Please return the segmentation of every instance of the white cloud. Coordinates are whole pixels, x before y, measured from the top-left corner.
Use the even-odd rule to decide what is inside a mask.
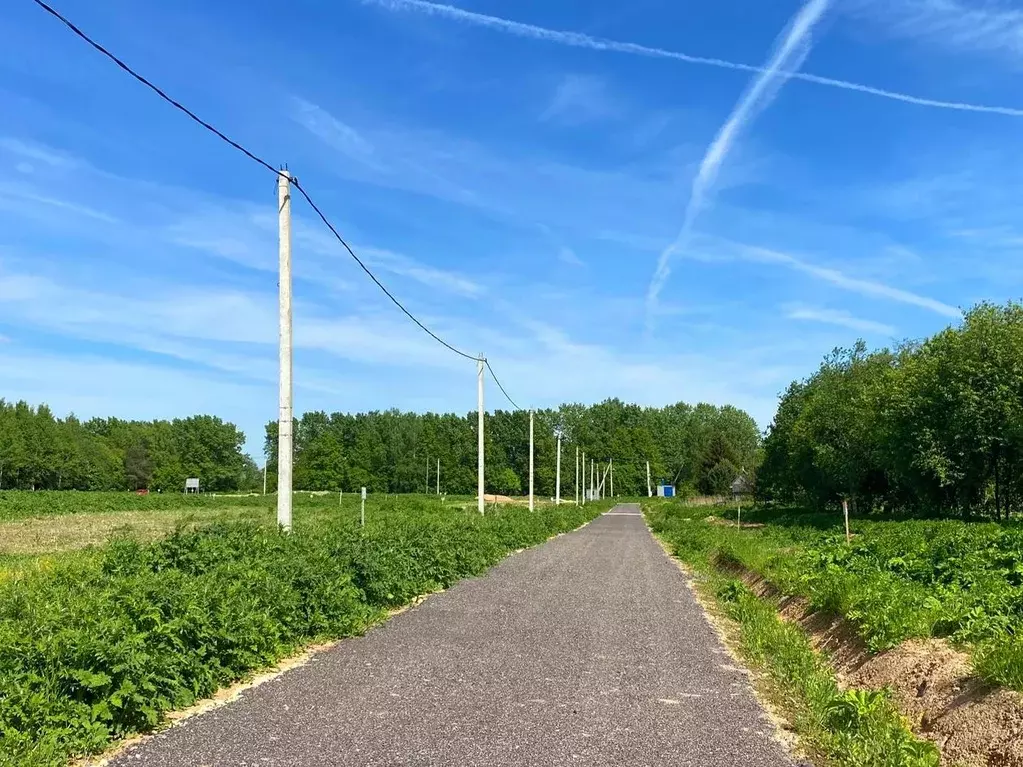
[[[1002,54],[1017,59],[1023,54],[1023,10],[1003,2],[964,2],[960,0],[859,0],[850,6],[850,11],[873,19],[879,23],[887,34],[894,36],[921,39],[940,46],[959,50]]]
[[[67,168],[82,165],[81,161],[71,155],[53,149],[38,143],[25,141],[12,137],[0,137],[0,151],[4,151],[24,160],[34,161],[56,168]]]
[[[276,296],[163,284],[160,295],[132,296],[86,289],[37,276],[12,274],[8,269],[0,271],[0,323],[61,335],[77,349],[76,339],[159,355],[155,363],[121,363],[99,358],[70,358],[8,344],[0,361],[0,386],[8,395],[49,402],[60,412],[152,418],[206,410],[236,421],[248,431],[251,450],[262,420],[272,417],[277,366]],[[576,340],[566,331],[549,323],[517,318],[514,326],[449,315],[423,317],[436,332],[466,348],[484,350],[510,393],[520,404],[542,406],[568,401],[596,402],[612,395],[651,405],[680,400],[731,403],[747,408],[765,424],[773,412],[773,394],[799,371],[741,351],[741,340],[729,355],[659,353],[655,361],[642,351]],[[299,303],[295,312],[296,390],[303,392],[299,408],[369,408],[405,406],[461,411],[473,407],[473,365],[442,348],[394,311],[361,313],[349,307],[339,316]],[[488,386],[487,405],[500,406],[500,395]],[[30,355],[39,365],[27,370]]]
[[[485,289],[481,284],[457,273],[436,268],[419,262],[405,255],[378,248],[363,248],[356,251],[367,264],[395,275],[415,281],[425,286],[468,297],[476,297],[483,293]]]
[[[541,114],[541,120],[550,121],[572,126],[613,116],[618,113],[618,106],[609,94],[604,79],[591,75],[567,74],[560,80],[548,104]]]
[[[783,34],[779,37],[766,67],[754,78],[707,150],[692,184],[692,189],[681,229],[673,242],[660,254],[655,272],[649,287],[647,297],[649,322],[652,323],[659,294],[670,275],[671,258],[687,247],[695,220],[707,202],[721,167],[743,128],[773,101],[784,80],[778,76],[779,72],[798,70],[809,53],[812,43],[813,30],[828,8],[829,0],[809,0],[792,20]]]
[[[408,10],[496,30],[520,37],[578,48],[664,59],[753,73],[764,73],[764,68],[717,58],[697,56],[639,44],[599,38],[577,32],[554,30],[425,0],[362,0],[367,3],[393,10]],[[865,94],[915,105],[935,108],[998,114],[1019,117],[1023,116],[1023,109],[996,105],[984,105],[925,98],[839,79],[792,71],[778,73],[782,77]]]
[[[581,267],[585,266],[585,262],[581,259],[573,249],[566,246],[564,246],[559,249],[558,257],[561,262],[573,267]]]
[[[815,322],[834,325],[861,332],[887,336],[894,336],[896,332],[895,328],[886,324],[853,316],[848,311],[798,306],[792,306],[787,309],[785,315],[788,319]]]
[[[116,217],[87,205],[35,192],[30,189],[15,185],[0,182],[0,209],[16,212],[21,212],[31,215],[38,213],[38,208],[48,209],[48,213],[42,213],[43,217],[52,216],[57,211],[87,218],[107,224],[115,224],[120,223]],[[36,211],[29,210],[36,207]]]
[[[751,262],[779,265],[805,274],[847,291],[874,298],[879,298],[923,308],[947,317],[959,318],[963,315],[961,310],[937,300],[879,282],[852,277],[836,269],[816,265],[795,257],[789,254],[760,247],[738,246],[739,257]]]
[[[663,231],[665,218],[680,206],[690,164],[699,148],[685,142],[626,164],[600,160],[589,166],[552,159],[549,154],[508,146],[500,151],[450,133],[423,131],[410,126],[390,127],[382,123],[375,128],[359,126],[359,130],[387,159],[388,167],[375,169],[342,160],[333,169],[343,177],[389,189],[398,189],[465,205],[503,223],[542,225],[559,233],[559,237],[594,236],[593,221],[599,221],[604,228],[619,231]]]
[[[275,356],[278,342],[277,295],[248,293],[227,289],[195,289],[185,285],[163,285],[160,296],[134,296],[83,289],[41,277],[15,273],[0,271],[1,321],[59,332],[71,337],[121,345],[198,362],[232,372],[241,372],[237,363],[225,364],[210,344],[247,345],[255,362],[259,355]],[[447,369],[460,362],[397,313],[358,312],[358,307],[340,316],[326,314],[323,309],[297,301],[295,305],[294,348],[326,353],[335,357],[365,363],[399,367],[420,366]],[[435,316],[425,319],[439,334],[453,337],[467,330]]]
[[[375,167],[379,165],[375,155],[374,147],[355,128],[339,119],[317,105],[300,98],[293,99],[297,110],[292,117],[310,132],[319,137],[322,141],[353,160]]]

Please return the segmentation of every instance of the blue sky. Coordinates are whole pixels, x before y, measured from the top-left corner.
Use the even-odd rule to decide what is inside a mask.
[[[612,397],[656,405],[680,400],[738,404],[767,426],[787,382],[810,373],[828,349],[863,338],[874,347],[932,333],[957,320],[958,306],[1022,296],[1023,100],[1016,87],[1023,64],[1023,12],[993,0],[864,0],[758,1],[462,0],[456,8],[411,0],[295,0],[291,3],[124,0],[62,0],[56,7],[180,100],[276,165],[286,163],[380,277],[435,330],[462,349],[485,352],[518,404],[537,407]],[[0,22],[6,45],[0,75],[0,397],[48,402],[59,413],[147,418],[214,412],[246,429],[251,452],[260,451],[262,425],[276,415],[276,210],[274,177],[191,123],[92,51],[28,0],[11,0]],[[437,345],[394,310],[299,200],[295,200],[295,410],[426,409],[465,412],[475,408],[475,366]],[[508,406],[491,386],[487,406]]]

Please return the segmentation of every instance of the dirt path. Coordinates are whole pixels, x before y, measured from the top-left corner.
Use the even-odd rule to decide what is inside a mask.
[[[484,577],[464,582],[402,614],[362,638],[345,641],[302,666],[243,694],[238,701],[183,723],[130,749],[111,763],[117,767],[279,765],[311,767],[322,765],[509,765],[618,765],[632,767],[786,767],[791,765],[741,671],[734,668],[683,581],[683,576],[647,531],[637,506],[620,506],[582,529],[506,560]]]

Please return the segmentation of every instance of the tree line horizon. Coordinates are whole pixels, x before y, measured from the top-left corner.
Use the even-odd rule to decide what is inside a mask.
[[[48,406],[0,400],[0,490],[122,490],[183,491],[186,477],[198,477],[205,492],[260,492],[263,486],[262,468],[242,450],[246,435],[235,425],[210,415],[151,421],[99,418],[56,417]],[[691,492],[722,492],[742,471],[755,465],[760,444],[760,431],[750,415],[731,406],[674,404],[662,408],[644,407],[612,399],[593,405],[571,404],[535,411],[535,491],[540,497],[555,495],[556,428],[563,432],[562,496],[569,499],[575,496],[575,446],[603,464],[614,458],[615,493],[637,495],[646,493],[646,461],[650,461],[652,483],[673,482]],[[406,493],[436,490],[436,461],[440,459],[442,493],[476,495],[476,412],[464,415],[404,412],[394,409],[361,413],[310,411],[295,420],[295,490],[355,491],[364,486],[374,492]],[[485,413],[486,492],[512,495],[528,492],[528,412],[497,411]],[[266,424],[265,449],[268,493],[276,488],[276,420]]]

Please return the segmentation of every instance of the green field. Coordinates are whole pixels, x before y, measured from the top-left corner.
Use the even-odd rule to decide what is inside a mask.
[[[194,527],[216,521],[241,521],[272,524],[276,518],[276,496],[218,494],[186,495],[178,493],[141,496],[130,492],[20,491],[1,491],[0,496],[0,571],[43,557],[68,553],[103,544],[114,536],[151,540],[167,535],[182,525]],[[300,526],[317,520],[358,515],[360,499],[356,494],[318,493],[301,492],[294,495],[294,524]],[[475,508],[475,498],[446,496],[442,499],[425,496],[405,496],[452,509]],[[367,502],[368,513],[372,515],[374,508],[390,507],[388,496],[371,494]]]
[[[364,528],[359,525],[358,498],[296,495],[293,534],[279,532],[269,498],[190,499],[183,507],[163,498],[67,494],[72,500],[47,509],[36,499],[5,498],[10,525],[34,526],[119,516],[122,524],[107,542],[64,553],[7,554],[0,562],[7,570],[0,582],[0,765],[39,766],[62,765],[75,756],[97,752],[124,736],[159,726],[166,712],[186,706],[314,641],[357,634],[409,600],[485,570],[511,551],[540,543],[552,535],[575,528],[606,508],[608,504],[542,506],[533,513],[519,505],[497,506],[481,517],[472,501],[424,496],[369,497]],[[132,526],[165,515],[170,527],[160,531]]]

